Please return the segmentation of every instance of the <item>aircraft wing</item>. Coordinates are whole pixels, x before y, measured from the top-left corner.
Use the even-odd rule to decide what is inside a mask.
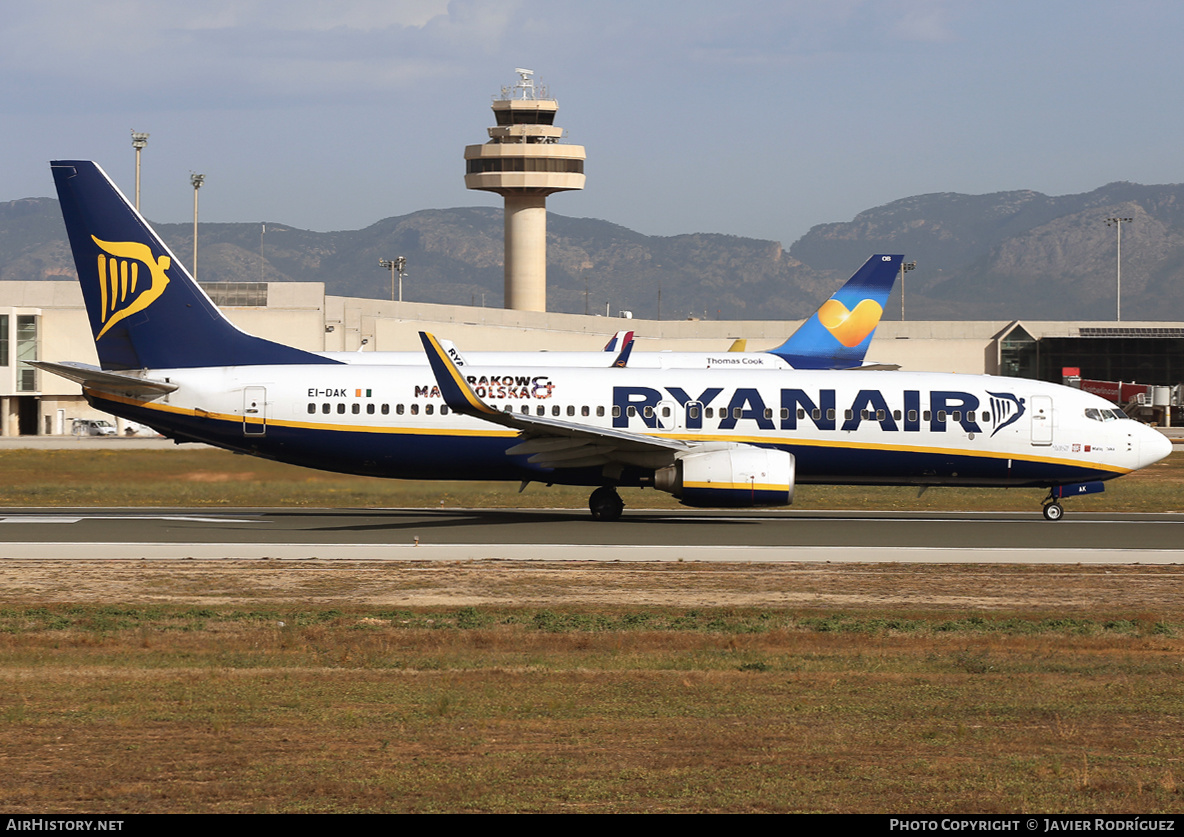
[[[132,375],[106,371],[92,365],[74,362],[55,363],[44,361],[30,361],[30,365],[80,384],[86,388],[117,394],[140,395],[163,395],[179,389],[176,384],[142,378]]]
[[[614,463],[647,467],[659,467],[673,462],[677,454],[691,450],[693,446],[683,441],[571,422],[556,418],[499,411],[488,405],[473,392],[439,340],[429,333],[420,332],[421,340],[442,395],[449,408],[456,412],[520,431],[522,441],[506,452],[513,455],[530,454],[530,463],[551,468],[589,467]]]

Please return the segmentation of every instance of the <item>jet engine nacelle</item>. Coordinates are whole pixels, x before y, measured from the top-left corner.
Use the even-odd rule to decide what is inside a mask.
[[[795,478],[795,460],[793,455],[783,451],[751,447],[741,447],[688,454],[679,458],[674,464],[658,470],[655,475],[655,488],[674,494],[684,505],[702,507],[739,507],[788,505],[792,503]]]

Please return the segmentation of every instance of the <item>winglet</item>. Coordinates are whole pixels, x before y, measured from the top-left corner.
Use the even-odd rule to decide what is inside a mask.
[[[629,338],[624,344],[618,356],[614,361],[612,365],[613,368],[626,368],[634,344],[632,338],[632,333],[630,332]]]
[[[861,366],[900,269],[903,256],[878,254],[873,256],[782,345],[769,351],[787,361],[796,369],[846,369]]]
[[[631,342],[633,339],[634,331],[621,330],[615,333],[606,344],[603,351],[608,352],[616,351],[619,340],[623,348],[624,343]]]
[[[420,338],[442,396],[450,409],[460,414],[484,416],[498,415],[498,411],[487,405],[475,394],[436,337],[426,332],[419,332]]]

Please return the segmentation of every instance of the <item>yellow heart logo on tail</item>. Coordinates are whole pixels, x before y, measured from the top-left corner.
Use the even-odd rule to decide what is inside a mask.
[[[833,298],[826,301],[817,312],[821,323],[844,347],[851,348],[860,344],[877,326],[882,314],[882,307],[872,299],[864,299],[851,311],[841,302]]]

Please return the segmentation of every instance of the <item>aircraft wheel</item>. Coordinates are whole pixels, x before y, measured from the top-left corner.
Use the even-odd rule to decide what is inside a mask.
[[[624,504],[613,486],[601,486],[592,493],[589,502],[589,507],[594,520],[603,521],[613,521],[619,519],[624,509]]]
[[[1064,515],[1064,509],[1059,503],[1048,503],[1043,508],[1043,515],[1047,520],[1054,521],[1060,520]]]

